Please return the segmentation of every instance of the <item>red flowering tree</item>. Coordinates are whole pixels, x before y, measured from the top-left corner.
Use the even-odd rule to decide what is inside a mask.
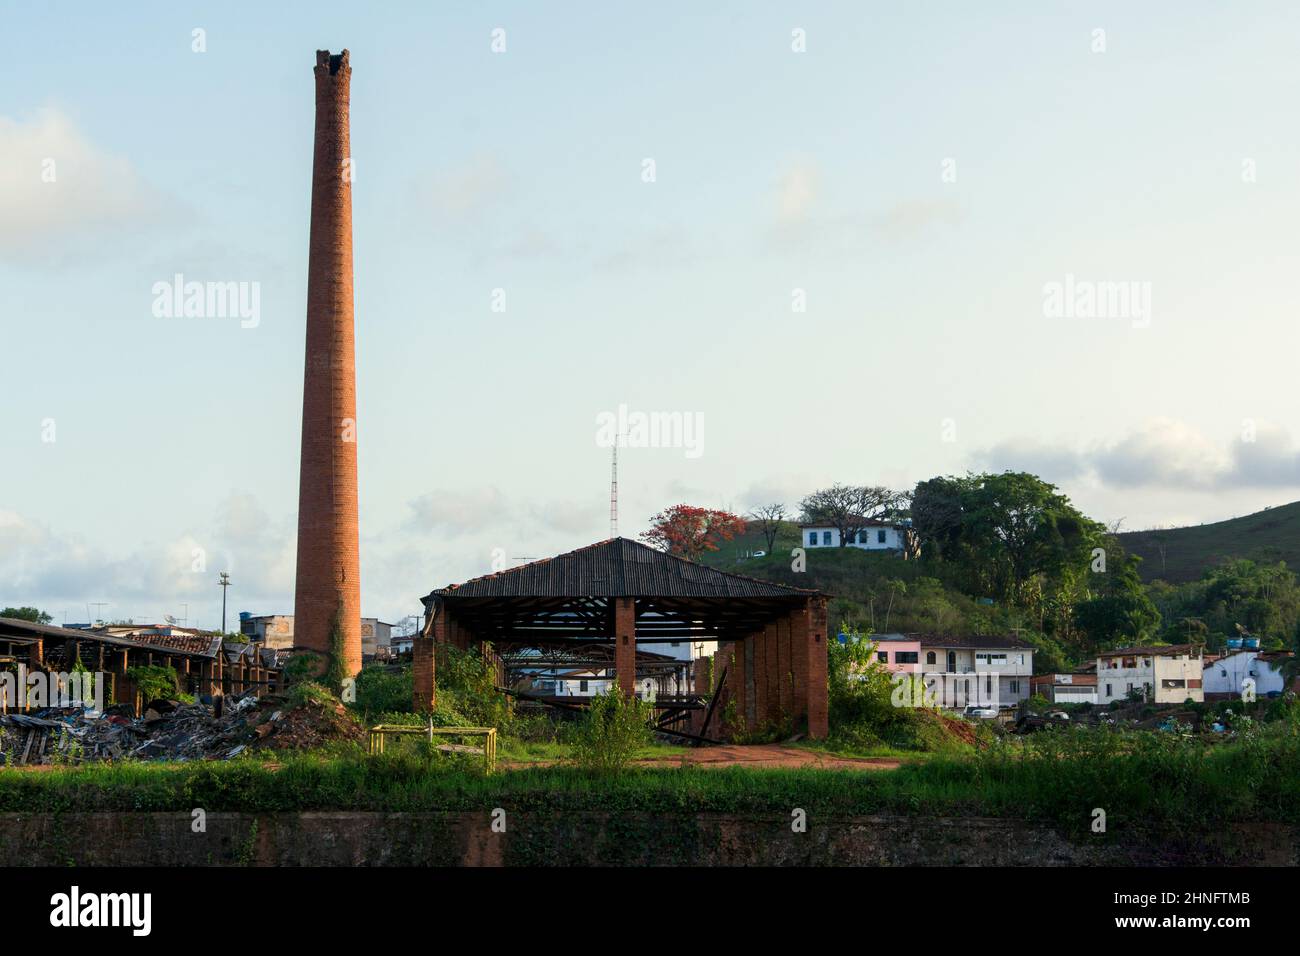
[[[674,555],[697,562],[705,552],[718,550],[721,544],[746,531],[746,523],[744,519],[730,512],[680,504],[660,512],[651,519],[652,528],[639,536],[643,542]]]

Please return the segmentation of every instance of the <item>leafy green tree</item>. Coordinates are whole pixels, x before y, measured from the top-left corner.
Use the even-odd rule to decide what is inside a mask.
[[[1095,647],[1103,647],[1142,643],[1155,635],[1159,628],[1161,618],[1158,610],[1147,594],[1137,570],[1140,559],[1124,552],[1113,537],[1107,540],[1105,569],[1089,572],[1088,580],[1093,586],[1088,597],[1074,606],[1074,615],[1079,627],[1086,633]]]
[[[1028,473],[1007,472],[932,479],[919,484],[912,495],[911,513],[921,542],[922,554],[962,565],[970,585],[1014,603],[1023,603],[1033,579],[1057,580],[1083,571],[1102,536],[1102,525],[1084,516],[1052,485]]]
[[[0,610],[0,617],[22,620],[44,625],[51,623],[53,619],[51,615],[34,607],[27,606],[21,607],[14,607],[10,606]]]

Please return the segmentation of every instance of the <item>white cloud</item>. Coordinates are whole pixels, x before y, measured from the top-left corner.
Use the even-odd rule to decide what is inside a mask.
[[[494,154],[481,154],[459,165],[436,171],[419,189],[425,203],[436,215],[449,220],[463,220],[480,214],[499,201],[509,189],[510,179],[504,167]]]
[[[167,541],[146,543],[127,550],[111,552],[86,542],[79,535],[57,529],[14,512],[0,512],[0,604],[29,604],[53,611],[67,609],[75,621],[86,615],[86,602],[109,602],[102,612],[108,618],[160,619],[164,613],[180,613],[181,603],[191,604],[190,623],[202,620],[202,608],[209,614],[203,626],[217,626],[221,594],[216,585],[218,572],[230,571],[232,579],[230,621],[235,618],[235,607],[285,610],[291,607],[296,554],[291,520],[272,521],[251,496],[235,494],[220,503],[208,529],[181,532]]]
[[[800,222],[806,219],[817,195],[818,171],[811,161],[801,160],[786,171],[780,179],[778,193],[778,217],[781,222],[788,223]]]
[[[1244,434],[1228,442],[1216,442],[1183,421],[1157,417],[1116,440],[1078,447],[1023,438],[1009,439],[975,455],[978,467],[1029,471],[1057,483],[1085,477],[1099,486],[1121,489],[1156,488],[1171,491],[1218,491],[1255,487],[1300,487],[1300,452],[1285,429],[1263,422],[1248,437]]]
[[[91,143],[63,113],[47,108],[26,122],[0,115],[0,221],[6,225],[0,232],[0,257],[28,264],[45,263],[117,248],[122,236],[161,218],[167,202],[142,181],[130,162]]]

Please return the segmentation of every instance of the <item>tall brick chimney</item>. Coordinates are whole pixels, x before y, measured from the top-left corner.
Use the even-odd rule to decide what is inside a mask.
[[[354,676],[361,668],[357,466],[349,112],[350,67],[348,50],[336,55],[317,50],[315,73],[316,104],[311,209],[294,632],[296,645],[328,656],[334,652],[333,628],[339,628],[344,672]]]

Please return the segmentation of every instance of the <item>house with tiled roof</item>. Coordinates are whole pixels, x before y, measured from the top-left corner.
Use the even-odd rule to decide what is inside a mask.
[[[1139,693],[1144,700],[1158,704],[1181,704],[1189,699],[1199,702],[1204,700],[1203,681],[1203,646],[1198,644],[1125,647],[1104,652],[1097,656],[1097,703],[1103,707],[1115,701],[1124,701]]]
[[[950,636],[922,634],[915,636],[921,647],[921,669],[929,692],[933,693],[940,706],[959,709],[979,703],[1001,708],[1014,706],[1029,697],[1033,663],[1034,645],[1014,635],[972,635]]]

